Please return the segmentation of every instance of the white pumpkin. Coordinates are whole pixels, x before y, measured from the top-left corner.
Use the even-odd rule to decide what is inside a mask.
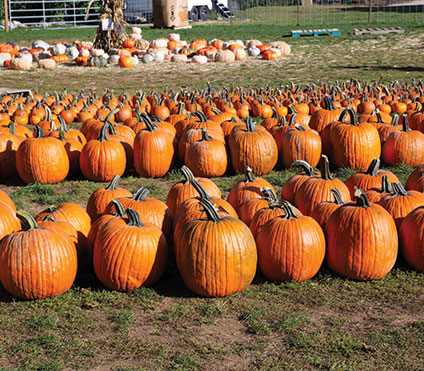
[[[135,56],[132,56],[131,58],[133,62],[133,66],[135,66],[139,64],[139,60],[137,56],[133,55]]]
[[[263,44],[263,42],[260,42],[262,41],[255,39],[251,39],[253,40],[247,40],[245,44],[247,48],[256,47]]]
[[[225,63],[232,62],[235,60],[235,54],[230,50],[220,50],[216,53],[215,60],[217,62]]]
[[[80,56],[87,57],[91,56],[90,55],[90,51],[86,49],[81,49],[79,53],[80,53]]]
[[[103,49],[91,49],[90,52],[91,56],[98,57],[102,56],[106,53],[105,52]]]
[[[164,59],[164,53],[162,51],[158,50],[155,50],[150,53],[153,57],[155,61],[163,61]]]
[[[58,55],[65,54],[66,50],[66,46],[63,44],[59,43],[50,47],[50,51],[53,56],[56,55]]]
[[[160,39],[153,40],[151,43],[151,47],[154,48],[158,49],[159,48],[166,48],[168,43],[168,40],[163,38],[158,38]]]
[[[129,35],[130,38],[134,40],[141,40],[142,38],[141,34],[133,34],[133,33]]]
[[[132,27],[131,29],[131,33],[134,34],[142,35],[141,34],[142,31],[141,28],[137,27]]]
[[[180,35],[176,33],[170,33],[168,36],[168,40],[171,41],[180,41]]]
[[[193,63],[204,64],[208,62],[208,58],[205,56],[200,55],[196,55],[192,57],[192,61]]]
[[[28,60],[28,62],[29,60],[32,64],[33,58],[32,54],[28,53],[24,53],[26,54],[21,54],[19,57],[19,58]]]
[[[79,56],[79,52],[77,48],[72,46],[67,48],[65,54],[71,59],[69,60],[74,60]]]
[[[143,59],[141,59],[143,63],[150,63],[154,61],[155,59],[153,55],[149,53],[147,54],[146,54],[141,58]]]
[[[246,59],[247,55],[245,49],[241,48],[237,48],[234,50],[235,60],[242,60]]]
[[[44,69],[48,70],[52,70],[55,69],[57,64],[56,63],[53,59],[43,59],[45,60],[40,60],[38,63],[38,67]]]
[[[109,55],[108,62],[110,64],[116,64],[118,63],[120,58],[119,55],[115,54],[114,54],[110,56]]]
[[[32,48],[34,49],[38,49],[40,48],[45,50],[43,51],[47,51],[50,47],[50,45],[44,41],[42,40],[37,40],[32,43]]]
[[[250,47],[247,50],[248,55],[251,56],[255,57],[260,55],[260,49],[254,46]]]
[[[291,49],[290,45],[289,45],[283,41],[274,41],[269,44],[271,48],[279,49],[281,56],[285,56],[290,55],[291,51]]]
[[[4,59],[5,60],[10,60],[12,58],[10,54],[8,53],[0,53],[0,57]]]
[[[1,56],[0,57],[0,67],[3,67],[4,66],[4,62],[7,60],[5,59]]]

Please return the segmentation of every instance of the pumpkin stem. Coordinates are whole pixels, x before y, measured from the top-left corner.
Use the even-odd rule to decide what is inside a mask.
[[[203,128],[201,129],[202,137],[200,141],[210,141],[213,139],[208,135],[207,130],[208,129]]]
[[[117,185],[120,178],[120,176],[119,175],[115,175],[109,184],[105,189],[106,190],[115,190],[117,189]]]
[[[207,120],[207,118],[203,112],[199,111],[197,111],[197,110],[193,112],[193,116],[194,115],[199,118],[199,121],[202,122],[206,122]]]
[[[211,201],[211,197],[210,196],[205,189],[201,186],[199,182],[194,178],[191,182],[192,185],[199,194],[201,198],[201,199],[205,199],[209,201]]]
[[[252,117],[248,116],[245,121],[248,133],[249,132],[255,132],[256,130],[256,126],[254,122],[253,121]]]
[[[376,176],[380,166],[380,159],[373,159],[369,167],[365,173],[365,174],[369,175]]]
[[[300,124],[296,124],[294,125],[296,129],[303,132],[307,131],[307,129],[303,126]]]
[[[43,130],[38,126],[36,126],[34,127],[34,131],[35,133],[34,138],[41,139],[39,138],[43,138],[45,137],[44,134]]]
[[[355,187],[354,195],[356,200],[357,206],[366,208],[371,206],[367,197],[365,193],[362,189]]]
[[[320,164],[321,177],[326,180],[331,180],[332,178],[330,172],[329,165],[329,161],[327,156],[322,154]]]
[[[324,98],[324,105],[326,110],[335,110],[335,108],[333,100],[330,96],[326,95]]]
[[[246,177],[245,183],[246,181],[246,183],[255,181],[256,178],[254,174],[253,173],[252,169],[248,166],[246,170],[247,170]]]
[[[135,194],[133,195],[132,199],[138,201],[145,201],[145,199],[150,192],[147,188],[143,187],[141,187],[141,188],[137,190]]]
[[[409,193],[404,187],[401,183],[391,183],[391,185],[393,192],[393,196],[408,196],[409,194]]]
[[[411,131],[409,127],[408,119],[408,115],[406,114],[402,114],[402,120],[403,118],[402,127],[402,131],[405,132],[409,132]]]
[[[221,221],[221,219],[212,203],[208,200],[204,199],[200,199],[199,203],[204,207],[204,212],[205,210],[208,220],[211,221],[217,222]]]
[[[392,193],[392,189],[388,180],[388,176],[386,175],[385,174],[382,178],[382,187],[380,193]]]
[[[278,204],[278,198],[272,189],[268,187],[264,187],[260,189],[262,190],[261,191],[264,195],[268,202],[269,206],[272,206]]]
[[[281,217],[285,219],[297,218],[299,217],[296,213],[292,205],[288,202],[284,203],[282,203],[281,206],[285,212],[285,215]]]
[[[291,167],[302,167],[307,176],[311,176],[315,175],[315,171],[312,167],[307,161],[301,160],[296,160],[298,161],[294,161],[291,165]]]
[[[20,210],[16,212],[16,215],[20,221],[21,222],[22,230],[26,231],[34,229],[38,229],[40,228],[37,223],[36,221],[31,214],[25,211],[21,210]]]
[[[48,215],[44,217],[42,221],[57,222],[56,219],[55,219],[52,217]]]
[[[146,129],[151,132],[155,131],[158,127],[158,125],[152,122],[152,121],[149,116],[145,113],[141,113],[140,117],[141,117],[146,125]]]
[[[400,115],[396,114],[392,116],[391,124],[389,125],[393,126],[397,126],[399,123]]]
[[[336,188],[332,188],[331,191],[332,195],[334,196],[335,202],[338,205],[343,205],[344,203],[344,202],[341,195],[340,191]]]
[[[11,121],[9,125],[9,132],[14,135],[16,135],[16,129],[15,125],[13,121]]]
[[[115,211],[114,215],[121,218],[125,217],[126,213],[126,212],[123,206],[119,200],[117,199],[113,199],[111,202],[113,205],[115,209]]]
[[[109,123],[105,123],[102,127],[98,138],[96,139],[101,142],[107,141],[109,140],[107,134],[107,132],[109,129],[110,124]]]
[[[183,165],[181,168],[181,171],[185,179],[185,183],[183,184],[187,184],[192,183],[195,178],[193,174],[189,168],[187,166]]]
[[[129,208],[125,211],[127,212],[128,220],[127,226],[145,227],[141,220],[139,213],[136,210]]]

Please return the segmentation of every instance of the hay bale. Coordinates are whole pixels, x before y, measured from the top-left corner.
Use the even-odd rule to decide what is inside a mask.
[[[215,57],[215,61],[217,62],[224,63],[229,63],[234,61],[235,59],[235,54],[230,50],[220,50],[216,53]]]
[[[269,44],[271,48],[280,50],[281,56],[286,56],[290,55],[291,51],[291,47],[286,43],[283,41],[274,41]]]
[[[52,70],[56,68],[56,62],[52,59],[43,59],[38,62],[38,67],[44,69],[48,70]]]

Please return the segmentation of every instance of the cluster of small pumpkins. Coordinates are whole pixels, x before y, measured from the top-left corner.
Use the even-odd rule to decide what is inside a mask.
[[[90,195],[85,210],[77,204],[69,202],[50,207],[33,217],[28,212],[18,211],[6,193],[0,191],[0,280],[6,290],[16,297],[26,299],[41,299],[62,294],[72,286],[80,262],[90,262],[99,281],[107,288],[124,292],[155,283],[164,272],[172,245],[179,272],[186,286],[196,294],[209,297],[222,297],[241,291],[250,285],[258,268],[270,281],[299,282],[312,278],[326,260],[327,266],[340,275],[358,280],[369,280],[383,278],[394,266],[399,251],[414,269],[424,272],[424,165],[411,172],[404,189],[394,174],[379,169],[379,160],[375,159],[367,171],[354,173],[345,183],[330,176],[328,158],[323,154],[318,173],[306,161],[297,161],[292,164],[304,171],[294,175],[282,186],[282,200],[278,199],[272,184],[247,169],[246,178],[236,183],[224,201],[220,189],[208,178],[196,178],[185,165],[181,169],[184,179],[174,184],[168,191],[166,203],[148,196],[150,191],[142,186],[135,194],[118,186],[119,176],[115,176],[107,187],[97,189]]]
[[[107,51],[93,47],[91,42],[84,42],[76,41],[72,44],[59,42],[51,45],[41,40],[34,41],[31,48],[21,48],[13,43],[0,43],[0,66],[18,70],[28,70],[35,66],[47,69],[54,69],[58,63],[74,63],[79,66],[102,67],[117,64],[121,67],[128,68],[136,66],[140,61],[147,63],[166,60],[178,63],[190,62],[203,64],[209,61],[224,62],[228,63],[237,60],[245,60],[248,56],[255,57],[260,57],[265,60],[274,60],[282,56],[290,55],[290,46],[282,41],[275,41],[268,44],[257,40],[248,40],[244,42],[240,40],[225,41],[216,39],[208,41],[204,39],[197,39],[190,42],[182,41],[179,34],[169,34],[168,38],[160,38],[149,42],[141,38],[141,28],[133,27],[129,38],[123,41],[122,49],[111,49]]]
[[[420,84],[366,87],[362,89],[357,81],[341,86],[310,87],[302,90],[297,86],[274,90],[266,89],[247,91],[240,89],[215,91],[210,86],[199,91],[184,91],[145,94],[138,92],[132,96],[124,92],[117,97],[111,90],[100,96],[73,95],[66,92],[61,95],[35,94],[28,98],[4,96],[1,103],[0,120],[0,178],[18,176],[25,182],[55,183],[80,172],[88,180],[109,182],[116,173],[120,176],[134,168],[140,177],[162,177],[175,166],[185,164],[198,177],[216,177],[235,172],[245,173],[248,166],[258,175],[263,175],[275,168],[289,168],[294,161],[303,160],[316,167],[323,152],[329,157],[335,167],[365,171],[375,158],[381,158],[388,165],[404,163],[414,167],[424,164],[424,117]],[[83,123],[79,129],[70,128],[77,121]],[[32,131],[27,124],[34,125]]]

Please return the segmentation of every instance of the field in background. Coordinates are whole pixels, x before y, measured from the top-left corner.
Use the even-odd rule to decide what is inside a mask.
[[[227,298],[209,299],[197,297],[185,288],[178,274],[171,251],[168,267],[164,275],[156,285],[127,294],[108,291],[98,282],[89,266],[81,267],[74,287],[67,293],[57,298],[34,302],[17,301],[0,288],[0,370],[18,369],[27,370],[91,369],[98,370],[229,370],[291,370],[308,369],[337,370],[422,370],[424,355],[424,276],[415,272],[399,260],[394,270],[382,280],[371,282],[357,282],[339,277],[324,267],[314,279],[300,284],[283,284],[268,282],[259,272],[250,288]],[[136,90],[162,91],[166,85],[174,89],[182,87],[204,87],[209,80],[214,87],[242,86],[256,88],[268,85],[275,87],[291,82],[298,84],[344,81],[354,78],[371,82],[381,78],[383,82],[421,80],[424,72],[423,53],[424,32],[419,24],[410,23],[405,35],[366,36],[356,37],[352,35],[352,27],[341,27],[342,36],[296,39],[284,38],[292,47],[292,55],[275,62],[249,61],[223,65],[212,63],[203,66],[162,63],[143,65],[131,70],[109,67],[105,69],[62,67],[52,72],[35,70],[27,72],[0,70],[1,86],[24,88],[38,86],[40,92],[94,90],[100,94],[107,87],[119,92],[125,89],[132,93]],[[91,192],[104,185],[77,178],[55,185],[24,185],[18,181],[0,186],[11,195],[18,207],[35,213],[52,204],[71,201],[84,205]],[[259,24],[201,25],[179,32],[184,39],[206,38],[243,39],[255,38],[265,41],[280,39],[292,28]],[[1,40],[26,42],[41,38],[51,41],[91,40],[95,30],[25,31],[17,30],[8,35],[0,33]],[[149,188],[153,196],[164,200],[171,185],[181,178],[175,169],[163,179],[140,179],[130,172],[119,184],[133,192],[142,185]],[[265,177],[279,190],[293,170],[274,171]],[[225,195],[242,176],[234,175],[214,180]],[[144,37],[149,40],[166,35],[171,31],[143,29]],[[405,166],[391,168],[404,183],[412,169]],[[336,171],[335,175],[344,180],[353,172],[348,169]]]

